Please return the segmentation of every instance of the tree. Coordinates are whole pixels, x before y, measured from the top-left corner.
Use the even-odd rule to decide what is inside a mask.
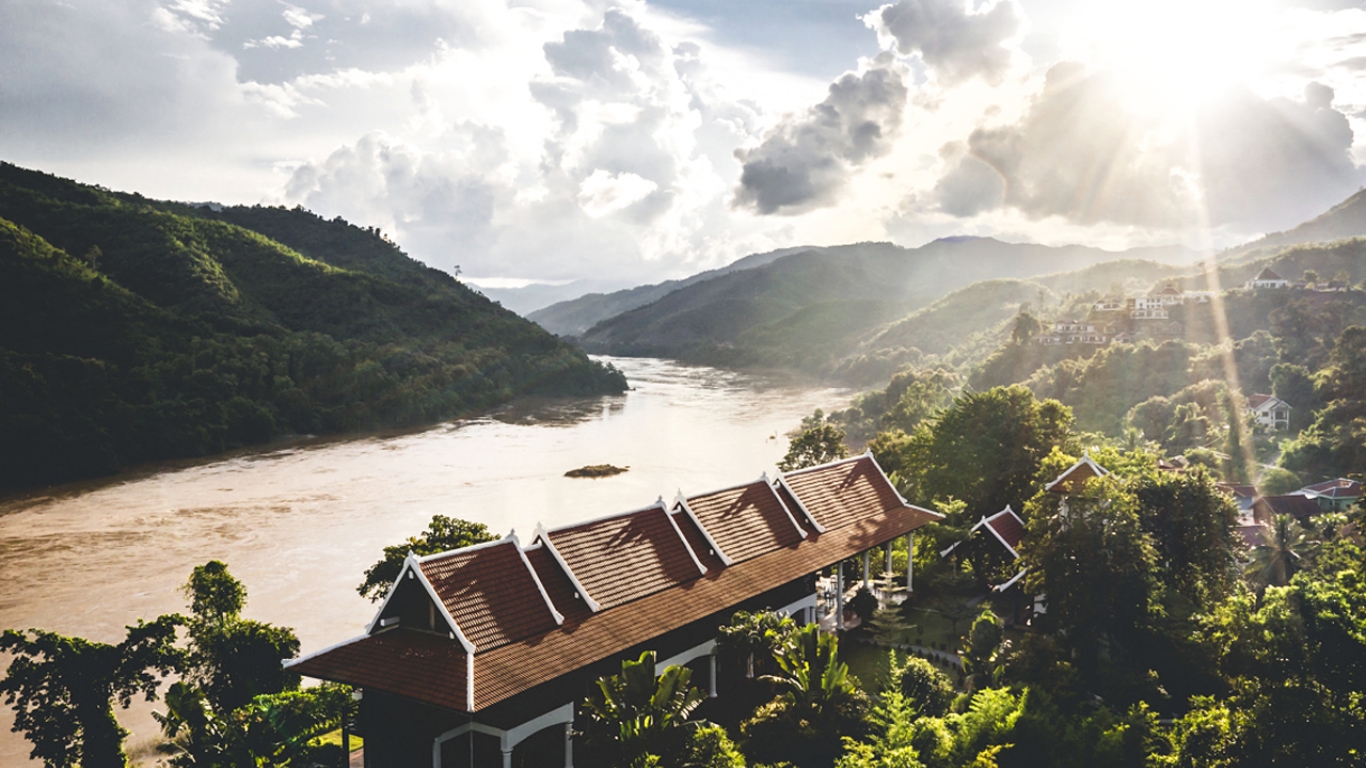
[[[690,686],[691,670],[683,666],[670,666],[656,676],[656,654],[647,650],[636,660],[623,660],[620,674],[600,678],[582,704],[588,719],[585,735],[589,749],[598,754],[606,765],[629,765],[647,755],[664,757],[681,755],[687,736],[688,717],[706,697],[696,688]]]
[[[984,607],[973,623],[959,653],[967,679],[967,690],[972,691],[979,688],[998,685],[1004,670],[1004,655],[1007,645],[1004,634],[1004,626],[998,616],[988,607]]]
[[[1042,326],[1038,319],[1026,311],[1021,311],[1017,316],[1012,331],[1012,343],[1019,345],[1030,343],[1034,336],[1040,333]]]
[[[281,666],[281,660],[296,657],[301,646],[293,630],[243,618],[240,614],[246,599],[246,588],[229,573],[225,564],[216,560],[195,568],[183,590],[190,600],[192,615],[186,622],[190,641],[183,680],[202,690],[208,703],[216,713],[225,714],[249,704],[257,695],[274,694],[297,688],[300,677]]]
[[[1280,514],[1273,517],[1272,524],[1263,530],[1263,544],[1255,548],[1249,572],[1259,583],[1271,586],[1283,586],[1288,584],[1298,570],[1303,556],[1299,550],[1306,544],[1307,535],[1303,528],[1289,515]]]
[[[153,713],[168,740],[158,748],[176,768],[235,768],[239,766],[278,766],[282,768],[305,768],[337,764],[343,758],[339,745],[317,745],[318,738],[337,728],[343,718],[354,712],[355,706],[349,686],[326,683],[308,689],[258,696],[245,706],[227,714],[215,713],[199,689],[176,682],[166,692],[166,713]]]
[[[877,609],[872,615],[870,623],[874,640],[878,645],[887,646],[893,646],[898,645],[906,641],[906,635],[911,626],[906,620],[900,609],[894,606],[885,606]]]
[[[717,653],[743,664],[747,677],[754,678],[757,669],[761,675],[775,670],[774,654],[785,644],[796,629],[796,624],[793,619],[771,610],[758,611],[753,613],[741,610],[733,615],[729,624],[719,628]]]
[[[1056,447],[1066,444],[1072,421],[1070,410],[1053,400],[1039,401],[1022,385],[960,395],[937,418],[921,423],[910,435],[884,434],[870,444],[880,464],[894,473],[900,489],[915,503],[932,504],[937,499],[952,498],[964,501],[969,515],[997,511],[1010,504],[1018,508],[1024,500],[1033,496],[1041,461]]]
[[[384,547],[384,557],[366,571],[364,580],[357,588],[358,593],[375,603],[386,598],[393,583],[400,575],[404,561],[410,552],[421,557],[490,541],[497,539],[484,524],[435,514],[426,529],[419,537],[411,537],[401,544]]]
[[[891,668],[895,686],[904,696],[906,700],[922,717],[937,717],[946,714],[955,694],[952,682],[947,675],[926,659],[911,655],[901,664],[892,663]]]
[[[1227,594],[1237,582],[1242,540],[1237,531],[1238,510],[1232,499],[1220,490],[1213,477],[1202,468],[1195,468],[1185,474],[1147,470],[1132,480],[1129,489],[1137,502],[1139,515],[1144,531],[1152,537],[1158,562],[1166,575],[1164,579],[1193,605],[1204,605]]]
[[[113,706],[116,700],[126,709],[135,694],[142,694],[149,702],[155,698],[160,678],[174,672],[183,656],[174,646],[178,616],[163,616],[152,622],[128,627],[127,637],[116,646],[34,629],[19,632],[8,629],[0,639],[0,651],[14,655],[5,678],[0,681],[0,692],[16,712],[14,730],[23,732],[33,746],[29,756],[51,767],[104,768],[126,764],[122,742],[127,733],[117,722]]]
[[[804,765],[828,765],[839,754],[841,735],[858,736],[861,732],[869,701],[845,665],[838,658],[838,641],[834,635],[821,632],[813,623],[796,631],[775,657],[781,673],[760,678],[775,685],[780,692],[776,698],[756,711],[755,716],[741,725],[746,741],[746,753],[751,759],[767,762],[789,761]]]
[[[800,434],[791,440],[786,454],[779,464],[780,469],[786,472],[826,463],[847,457],[849,453],[844,441],[846,436],[843,430],[826,420],[818,409],[814,416],[803,420],[803,428]]]
[[[1060,632],[1060,641],[1077,653],[1080,673],[1094,681],[1102,646],[1117,652],[1138,642],[1153,618],[1159,602],[1160,583],[1157,578],[1157,552],[1150,535],[1144,530],[1137,498],[1113,475],[1089,481],[1083,493],[1068,494],[1063,503],[1056,494],[1042,493],[1029,504],[1027,535],[1029,543],[1020,560],[1028,570],[1026,589],[1034,594],[1047,594],[1047,610],[1042,623]]]
[[[1304,486],[1304,484],[1298,475],[1286,469],[1278,467],[1271,467],[1264,469],[1257,483],[1260,493],[1264,495],[1286,495]]]

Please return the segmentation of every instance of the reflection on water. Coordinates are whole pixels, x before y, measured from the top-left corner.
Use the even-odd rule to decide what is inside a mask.
[[[354,592],[364,570],[378,558],[383,547],[421,531],[434,513],[481,521],[500,534],[514,528],[528,537],[539,522],[550,526],[643,506],[682,490],[692,493],[756,478],[775,464],[787,447],[784,434],[815,408],[843,407],[849,393],[767,377],[640,359],[610,359],[627,374],[632,390],[623,396],[519,403],[484,417],[443,424],[423,431],[343,440],[313,440],[203,463],[53,489],[0,503],[0,628],[40,627],[108,642],[121,640],[125,624],[186,608],[178,589],[194,566],[215,558],[224,560],[249,589],[247,616],[296,628],[306,653],[357,634],[375,608]],[[28,748],[20,736],[0,727],[0,765],[22,765]],[[565,479],[567,469],[604,462],[632,468],[627,473],[603,479]],[[144,704],[120,717],[141,738],[155,732]]]

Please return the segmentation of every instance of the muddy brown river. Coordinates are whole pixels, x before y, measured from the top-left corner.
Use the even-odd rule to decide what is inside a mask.
[[[220,558],[249,589],[245,616],[295,628],[307,653],[358,634],[375,607],[354,592],[365,569],[380,557],[382,548],[420,532],[434,513],[484,522],[495,532],[530,535],[538,522],[549,526],[645,506],[660,496],[698,492],[753,479],[772,470],[787,448],[786,433],[815,408],[844,408],[850,392],[658,360],[605,358],[624,370],[633,388],[623,396],[521,404],[478,418],[450,422],[419,432],[292,444],[192,465],[147,468],[135,474],[0,500],[0,628],[38,627],[106,642],[120,641],[127,623],[186,608],[179,588],[195,565]],[[145,752],[156,733],[147,704],[119,712],[134,752]],[[0,766],[26,765],[29,744],[9,729],[12,711],[0,711]],[[567,470],[604,462],[630,468],[625,474],[595,479],[565,478]]]

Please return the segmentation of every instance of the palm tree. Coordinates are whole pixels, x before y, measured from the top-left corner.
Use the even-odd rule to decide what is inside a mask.
[[[1274,517],[1272,524],[1263,531],[1264,544],[1255,548],[1249,574],[1263,584],[1270,586],[1285,586],[1300,568],[1301,551],[1308,546],[1306,532],[1291,516],[1282,514]]]
[[[854,678],[850,676],[847,664],[838,661],[838,643],[835,635],[820,632],[817,625],[811,624],[799,629],[775,655],[775,661],[782,671],[780,675],[765,676],[759,679],[775,684],[782,692],[779,696],[794,710],[810,715],[812,720],[819,720],[823,714],[835,710],[859,697],[860,690]]]
[[[600,750],[607,765],[630,765],[648,755],[668,756],[679,754],[687,732],[688,718],[705,697],[697,688],[689,686],[692,670],[683,666],[671,666],[656,676],[656,652],[646,650],[637,661],[623,660],[621,674],[600,678],[583,705],[590,724],[585,734],[592,748]]]
[[[770,610],[753,612],[738,611],[733,615],[730,625],[719,627],[718,652],[733,659],[744,662],[748,679],[756,676],[756,659],[761,672],[772,668],[774,656],[796,629],[796,624],[791,618]]]

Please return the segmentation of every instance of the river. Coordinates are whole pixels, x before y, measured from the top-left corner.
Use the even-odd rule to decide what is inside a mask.
[[[191,465],[171,466],[0,501],[0,628],[37,627],[106,642],[118,642],[129,622],[187,608],[179,589],[194,566],[220,558],[249,589],[245,617],[294,627],[307,653],[358,634],[376,607],[355,593],[364,570],[380,557],[382,548],[421,532],[434,513],[483,522],[500,535],[513,528],[526,540],[539,522],[548,527],[649,505],[659,498],[733,485],[772,471],[788,445],[785,433],[816,408],[843,408],[851,393],[764,376],[685,366],[656,359],[602,358],[624,370],[633,389],[623,396],[518,404],[481,417],[448,422],[419,432],[293,444]],[[138,703],[119,717],[134,732],[129,747],[144,749],[155,733],[149,705]],[[23,765],[30,745],[7,729],[13,713],[0,714],[0,765]],[[566,470],[602,462],[630,468],[625,474],[599,479],[566,479]]]

